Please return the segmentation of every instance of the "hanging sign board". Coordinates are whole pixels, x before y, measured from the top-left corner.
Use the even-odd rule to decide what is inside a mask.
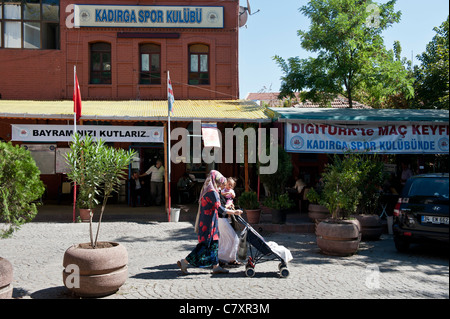
[[[110,27],[143,28],[224,28],[224,8],[219,6],[140,6],[118,5],[92,5],[80,4],[74,6],[74,25],[76,28],[83,27]]]
[[[56,144],[24,144],[21,146],[30,151],[32,158],[36,161],[36,165],[39,169],[41,174],[55,174],[55,164]]]
[[[97,126],[81,125],[77,127],[77,132],[82,136],[90,136],[95,140],[101,139],[106,142],[135,142],[164,143],[164,127],[136,126]],[[73,141],[73,125],[32,125],[12,124],[12,141],[42,142],[69,142]]]
[[[217,123],[202,123],[202,136],[205,148],[206,147],[221,147],[219,133],[220,133],[217,128]]]
[[[314,123],[291,123],[287,122],[285,126],[285,148],[287,152],[310,153],[333,153],[358,152],[392,154],[449,154],[449,124],[426,125],[422,124],[396,125],[334,125]]]

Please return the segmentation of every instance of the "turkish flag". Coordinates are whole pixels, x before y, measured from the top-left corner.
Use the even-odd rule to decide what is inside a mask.
[[[77,76],[75,73],[75,87],[73,96],[74,106],[74,111],[76,115],[76,119],[77,121],[79,120],[81,116],[81,112],[82,106],[81,97],[80,88]]]

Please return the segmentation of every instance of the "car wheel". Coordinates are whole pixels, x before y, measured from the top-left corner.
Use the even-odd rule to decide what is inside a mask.
[[[398,252],[407,252],[409,249],[410,243],[407,241],[403,239],[397,238],[399,237],[394,237],[394,243],[396,248]]]

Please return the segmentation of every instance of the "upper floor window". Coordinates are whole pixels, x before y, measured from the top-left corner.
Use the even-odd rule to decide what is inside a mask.
[[[161,47],[156,44],[141,44],[139,48],[140,52],[140,69],[139,84],[161,84],[161,69],[160,65]]]
[[[59,32],[59,10],[60,0],[0,0],[0,47],[7,48],[44,49],[60,49]]]
[[[102,42],[90,44],[90,84],[111,84],[111,44]]]
[[[206,85],[210,84],[209,67],[209,48],[207,45],[199,44],[194,44],[189,46],[189,84],[195,85],[199,84],[202,85]]]

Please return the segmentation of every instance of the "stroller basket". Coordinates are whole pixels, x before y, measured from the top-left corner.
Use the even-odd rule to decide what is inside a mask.
[[[274,253],[272,251],[263,238],[263,237],[252,228],[249,227],[247,233],[247,241],[260,252],[265,255],[270,255],[268,254]]]
[[[289,271],[287,267],[286,263],[280,255],[272,250],[261,235],[255,230],[240,216],[236,216],[236,218],[239,222],[245,226],[245,227],[242,233],[245,237],[248,247],[250,252],[246,266],[246,270],[245,272],[248,277],[253,277],[255,273],[255,267],[258,262],[262,261],[277,260],[281,262],[278,267],[280,272],[280,277],[285,277],[289,276]]]

